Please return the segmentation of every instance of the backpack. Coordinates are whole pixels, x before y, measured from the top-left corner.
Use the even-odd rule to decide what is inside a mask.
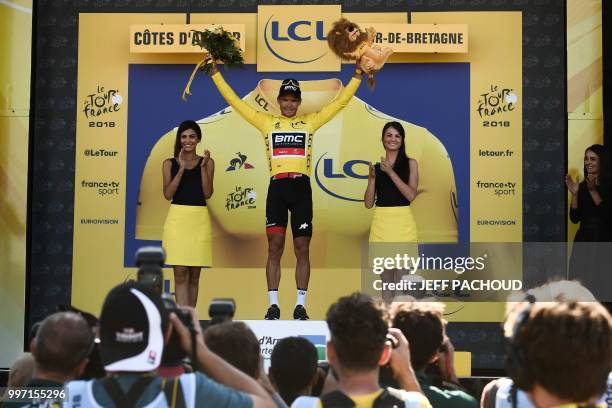
[[[356,404],[347,395],[340,391],[336,390],[327,394],[321,398],[321,403],[323,408],[353,408]],[[388,388],[385,388],[381,394],[373,401],[372,408],[396,408],[405,407],[406,402],[398,397],[390,393]]]
[[[134,383],[127,393],[123,392],[116,378],[112,377],[108,377],[100,381],[106,391],[115,404],[117,408],[130,408],[136,406],[136,403],[143,393],[155,377],[141,377]],[[169,379],[163,379],[161,385],[161,390],[165,395],[168,408],[186,408],[185,398],[182,387],[180,383],[180,377],[174,377]]]

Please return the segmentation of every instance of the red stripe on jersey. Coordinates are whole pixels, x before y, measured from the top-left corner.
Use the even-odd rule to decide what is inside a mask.
[[[306,156],[305,155],[305,149],[303,148],[275,148],[277,149],[273,149],[273,156],[292,155]]]

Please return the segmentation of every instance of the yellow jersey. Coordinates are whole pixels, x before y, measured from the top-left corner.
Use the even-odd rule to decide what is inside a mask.
[[[237,95],[218,71],[212,78],[220,93],[232,108],[240,114],[243,118],[260,131],[264,138],[269,169],[271,176],[281,173],[290,172],[301,173],[310,177],[312,162],[312,155],[313,135],[317,130],[331,119],[343,108],[347,105],[356,92],[361,82],[360,79],[352,78],[350,82],[334,100],[319,111],[289,118],[276,114],[259,111],[252,107]]]

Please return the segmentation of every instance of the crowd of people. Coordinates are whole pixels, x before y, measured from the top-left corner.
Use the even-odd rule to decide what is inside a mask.
[[[507,368],[508,377],[497,379],[486,386],[481,396],[469,394],[460,384],[455,372],[453,360],[454,346],[446,334],[443,304],[435,302],[380,303],[360,292],[340,298],[328,308],[326,319],[330,334],[327,346],[327,361],[320,361],[314,345],[302,336],[279,339],[272,352],[269,370],[265,371],[258,339],[245,323],[232,320],[209,326],[203,330],[195,310],[189,307],[170,309],[157,292],[138,282],[125,283],[113,288],[106,298],[98,322],[71,311],[54,313],[39,324],[30,344],[30,352],[18,358],[11,371],[8,386],[59,388],[66,390],[63,400],[30,402],[27,406],[52,406],[57,402],[66,407],[200,407],[471,407],[492,407],[603,407],[612,405],[612,319],[608,310],[594,300],[582,301],[588,291],[576,283],[566,281],[547,285],[509,302],[503,330],[508,343]],[[177,355],[180,361],[180,370],[175,369]]]
[[[76,311],[58,311],[35,325],[28,352],[16,359],[9,376],[9,387],[42,387],[66,390],[62,399],[41,399],[26,406],[105,407],[290,407],[302,408],[351,407],[479,407],[487,408],[612,407],[612,319],[608,311],[588,289],[573,281],[553,282],[509,300],[502,329],[507,343],[507,377],[493,379],[479,395],[472,395],[462,387],[454,369],[454,347],[446,332],[443,304],[431,301],[393,302],[391,297],[380,303],[359,292],[341,298],[329,307],[326,318],[330,336],[326,348],[327,361],[321,361],[314,345],[304,337],[279,338],[271,354],[269,370],[265,370],[259,340],[246,323],[232,320],[203,328],[193,306],[197,303],[200,268],[211,263],[210,238],[210,223],[205,204],[213,192],[214,162],[207,151],[202,158],[194,153],[196,144],[203,138],[198,123],[186,121],[177,130],[174,157],[164,162],[164,197],[173,200],[164,230],[164,245],[168,251],[168,263],[174,265],[176,304],[147,285],[133,281],[116,286],[106,297],[99,319]],[[383,129],[381,138],[386,154],[379,163],[371,166],[364,202],[367,208],[376,205],[369,241],[384,242],[395,232],[394,241],[416,242],[417,236],[409,205],[417,196],[418,164],[405,155],[404,130],[398,122],[389,122]],[[570,214],[572,221],[580,223],[576,242],[609,241],[607,200],[610,166],[609,154],[602,146],[592,145],[585,153],[584,182],[565,177],[571,195]],[[299,268],[300,247],[307,248],[312,228],[304,235],[294,235],[298,265],[296,272],[298,291],[294,319],[309,319],[304,307],[309,267]],[[574,246],[569,273],[593,287],[605,288],[584,275],[585,259],[600,262],[601,248]],[[276,269],[281,254],[274,254],[275,239],[271,239],[267,272],[270,304],[266,319],[279,319],[277,288],[280,275]],[[243,108],[215,68],[212,78],[235,109]],[[279,96],[299,105],[299,83],[284,83]],[[189,227],[198,238],[198,251],[190,250],[177,233]],[[286,218],[268,229],[268,237],[284,237]],[[293,177],[278,177],[279,185],[304,177],[291,173]],[[357,87],[357,81],[343,98],[349,100]],[[8,406],[24,406],[9,400]]]

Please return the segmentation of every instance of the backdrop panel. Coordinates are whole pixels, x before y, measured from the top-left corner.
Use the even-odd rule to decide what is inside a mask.
[[[315,134],[313,161],[314,236],[311,251],[313,275],[309,291],[313,319],[322,319],[329,304],[342,294],[359,289],[360,248],[368,233],[371,215],[362,205],[369,161],[377,161],[383,153],[379,132],[385,122],[394,118],[404,121],[407,132],[407,150],[419,163],[421,194],[413,205],[421,242],[521,241],[521,113],[521,12],[503,13],[416,13],[411,19],[422,23],[464,21],[470,26],[472,51],[465,55],[397,55],[379,76],[375,92],[363,86],[348,107]],[[205,273],[199,307],[203,313],[211,296],[233,296],[240,306],[236,317],[250,319],[263,317],[266,308],[263,272],[267,242],[263,233],[264,205],[268,179],[263,142],[257,131],[231,111],[223,111],[227,106],[208,78],[199,75],[191,91],[195,94],[185,103],[178,97],[192,66],[174,65],[194,56],[129,53],[127,32],[130,24],[179,22],[182,15],[85,14],[80,16],[79,97],[83,102],[77,121],[73,303],[94,312],[108,289],[118,281],[134,276],[133,253],[140,246],[159,242],[168,205],[161,195],[161,162],[171,155],[176,125],[186,118],[200,120],[205,138],[200,149],[209,148],[217,161],[215,193],[208,203],[213,219],[213,270]],[[305,94],[304,112],[317,110],[329,102],[338,83],[335,74],[300,72]],[[266,84],[252,64],[243,69],[225,73],[238,94],[257,101],[260,95],[273,104],[275,95],[265,95]],[[480,306],[454,305],[454,320],[500,320],[501,307],[485,307],[493,312],[484,317]],[[247,39],[260,29],[243,15],[192,15],[201,22],[245,20]],[[282,284],[290,294],[294,263],[289,244],[283,262],[286,277]],[[109,25],[115,28],[103,44],[98,44],[98,32]],[[264,81],[281,79],[295,74],[280,72],[265,74]],[[250,169],[236,169],[231,164],[234,159],[248,161]],[[348,78],[353,67],[347,63],[337,77]],[[370,14],[351,14],[355,21],[371,21]],[[291,296],[281,297],[281,308],[291,309]],[[492,29],[491,20],[508,28],[502,34]],[[254,58],[247,45],[247,62]],[[92,295],[92,288],[103,289]],[[506,44],[502,50],[495,42]],[[472,194],[479,198],[470,203]]]
[[[567,17],[567,61],[568,105],[567,109],[568,129],[568,146],[567,153],[568,173],[574,178],[578,177],[583,180],[584,151],[590,144],[604,144],[603,91],[602,30],[602,0],[573,0],[568,2]],[[573,240],[579,225],[570,222],[568,210],[568,242]],[[567,196],[568,209],[571,201],[571,195],[568,191]]]
[[[74,232],[76,253],[80,237],[76,232],[81,213],[73,212],[74,180],[81,181],[82,177],[75,177],[73,163],[75,157],[84,156],[83,149],[75,149],[76,117],[80,115],[86,93],[95,93],[99,85],[119,90],[125,102],[120,113],[127,122],[128,105],[132,100],[127,82],[130,66],[165,63],[152,57],[147,60],[135,58],[126,64],[121,77],[127,79],[122,83],[90,83],[77,98],[77,50],[84,50],[77,40],[78,13],[122,12],[161,13],[169,22],[171,12],[217,11],[234,17],[234,21],[256,22],[256,4],[235,1],[207,4],[205,9],[196,3],[188,8],[187,2],[99,2],[59,3],[42,0],[38,3],[45,18],[39,21],[37,93],[34,163],[33,182],[33,199],[36,204],[32,208],[34,224],[44,226],[32,231],[31,259],[32,263],[31,318],[35,321],[50,311],[56,303],[70,302],[71,272]],[[523,92],[517,92],[523,115],[523,144],[516,149],[523,152],[523,194],[523,223],[517,223],[525,240],[562,240],[564,235],[564,190],[558,181],[564,170],[555,164],[564,162],[565,125],[563,120],[565,80],[563,70],[565,43],[555,40],[564,36],[564,1],[553,0],[517,4],[509,1],[488,1],[476,3],[403,1],[383,6],[377,3],[352,2],[341,9],[345,15],[396,11],[400,21],[381,20],[391,22],[406,22],[407,16],[414,19],[416,12],[447,11],[521,11],[522,38]],[[500,355],[497,324],[454,325],[454,337],[460,349],[477,351],[473,361],[476,368],[501,366],[501,361],[494,356]],[[133,274],[133,269],[125,267],[124,242],[128,225],[111,225],[112,235],[100,229],[95,238],[85,242],[101,253],[111,257],[109,241],[117,240],[121,250],[116,263],[104,270],[109,279],[124,279]],[[490,83],[474,90],[474,81],[470,81],[470,115],[477,115],[477,94],[486,92],[491,85],[514,87],[511,83],[486,76]],[[265,290],[260,266],[254,269],[240,268],[240,274],[258,284],[249,290],[259,293]],[[330,297],[358,286],[359,282],[350,283],[351,269],[334,268],[332,273],[346,276],[342,280],[349,283],[345,287],[329,289]],[[97,148],[127,152],[127,130],[123,129],[124,140],[115,146],[106,143],[113,138],[100,135]],[[103,205],[110,204],[113,212],[119,209],[121,223],[127,216],[127,195],[119,205],[113,200],[97,201]],[[228,282],[228,278],[213,270],[211,275],[204,277],[204,282],[210,282],[210,290]],[[499,310],[491,312],[491,308],[482,307],[481,319],[492,321],[499,319]],[[99,31],[107,38],[125,35],[102,26]],[[491,43],[503,50],[504,38],[498,26],[499,36]],[[114,58],[100,58],[97,65],[112,67]],[[482,230],[503,235],[505,227],[498,226]],[[176,58],[172,65],[190,64],[194,61],[187,58]],[[94,258],[82,264],[93,271],[99,258]],[[97,304],[104,294],[104,287],[96,287],[95,297]],[[110,165],[105,169],[111,182],[115,176],[115,168]],[[122,189],[127,187],[127,172],[118,179]],[[170,129],[157,129],[152,138],[159,138]],[[474,64],[469,61],[444,61],[468,64],[473,78]],[[257,48],[247,40],[247,55]],[[293,291],[291,279],[284,279],[288,287],[280,289]],[[185,23],[185,13],[176,18],[179,23]],[[79,304],[79,292],[75,289],[74,300]],[[80,279],[74,264],[75,284]],[[95,279],[96,274],[92,273],[81,279]],[[461,189],[460,181],[455,174],[456,188]],[[256,83],[251,84],[244,92],[252,91]],[[98,42],[94,47],[103,47],[106,41]],[[443,107],[444,95],[440,95],[439,105]],[[458,231],[463,228],[461,212]],[[206,78],[201,78],[197,84],[206,84]],[[432,63],[426,58],[417,62]],[[471,315],[478,317],[478,309]],[[415,118],[405,118],[416,123]]]
[[[23,349],[24,318],[25,314],[26,252],[27,179],[28,175],[28,140],[29,128],[31,39],[32,17],[32,0],[22,0],[0,3],[0,48],[2,52],[2,59],[0,63],[0,282],[0,345],[0,367],[9,366]]]

